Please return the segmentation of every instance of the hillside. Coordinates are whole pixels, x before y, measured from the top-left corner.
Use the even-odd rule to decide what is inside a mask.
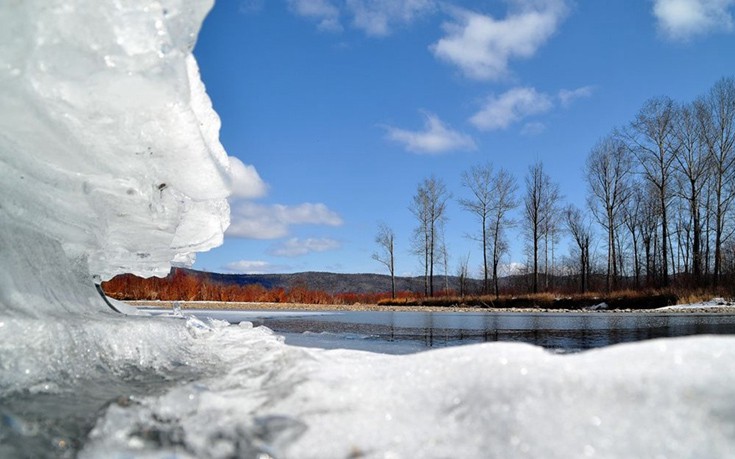
[[[188,274],[205,278],[214,283],[228,285],[232,284],[241,286],[257,284],[267,289],[276,289],[281,288],[287,290],[297,287],[334,294],[347,293],[368,294],[386,292],[391,292],[391,276],[371,273],[351,274],[324,272],[307,272],[287,274],[231,274],[211,273],[193,270],[185,270]],[[423,292],[424,286],[423,277],[395,277],[396,291]],[[448,282],[450,289],[459,290],[459,279],[450,275]],[[445,277],[435,277],[435,290],[445,289]],[[475,280],[468,280],[470,290],[478,290],[481,286],[481,281]]]
[[[319,301],[327,301],[327,297],[346,297],[341,299],[347,302],[347,297],[362,296],[361,300],[377,301],[381,297],[390,296],[391,287],[390,276],[370,273],[360,274],[349,274],[322,272],[308,272],[288,274],[230,274],[212,273],[175,267],[165,278],[153,278],[145,279],[129,274],[119,275],[101,285],[108,295],[118,299],[176,299],[213,298],[246,301],[293,301],[297,299],[306,300],[306,296]],[[422,295],[424,290],[424,277],[396,277],[396,291],[405,296]],[[459,279],[455,277],[435,277],[434,288],[437,293],[446,289],[459,291]],[[466,280],[465,292],[474,293],[481,291],[481,280]]]

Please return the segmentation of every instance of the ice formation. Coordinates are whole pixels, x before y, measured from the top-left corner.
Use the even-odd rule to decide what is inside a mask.
[[[204,89],[192,51],[198,30],[212,2],[177,0],[158,2],[139,0],[92,7],[85,1],[23,0],[0,4],[0,129],[0,241],[0,306],[20,313],[86,309],[96,294],[90,288],[92,275],[104,279],[122,271],[147,275],[168,273],[171,262],[190,262],[194,253],[220,244],[229,220],[228,196],[229,160],[218,139],[219,120]]]
[[[92,284],[93,274],[105,278],[121,270],[153,275],[220,241],[229,216],[226,202],[229,162],[217,139],[218,121],[201,84],[191,51],[198,28],[211,3],[191,0],[92,2],[64,0],[9,0],[0,5],[0,261],[0,456],[101,457],[549,457],[726,457],[735,451],[735,339],[710,337],[655,341],[563,356],[520,344],[486,344],[402,356],[292,348],[266,329],[179,318],[126,317],[107,312]],[[162,389],[130,397],[153,385]]]
[[[574,355],[555,355],[533,346],[514,343],[494,343],[451,348],[403,356],[393,356],[352,351],[319,351],[286,347],[260,329],[221,328],[215,341],[204,338],[204,345],[217,345],[229,371],[224,376],[187,385],[129,407],[111,406],[93,429],[84,456],[95,457],[110,451],[136,455],[156,449],[161,458],[168,452],[182,457],[391,458],[535,458],[730,457],[735,446],[735,374],[730,368],[735,358],[732,338],[690,338],[621,345]],[[153,444],[139,434],[142,426],[168,441],[168,448]],[[242,343],[248,344],[249,352],[243,352]]]

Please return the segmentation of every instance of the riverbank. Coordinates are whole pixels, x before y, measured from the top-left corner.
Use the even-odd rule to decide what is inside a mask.
[[[720,299],[715,299],[700,303],[670,306],[653,309],[603,309],[605,307],[582,309],[512,308],[502,308],[455,306],[408,306],[368,304],[313,304],[291,303],[236,302],[198,301],[178,301],[179,305],[183,309],[201,310],[205,309],[216,310],[275,311],[339,311],[349,312],[360,311],[393,312],[486,313],[583,313],[597,314],[604,313],[610,314],[629,313],[651,314],[670,313],[706,313],[735,314],[735,302],[731,302]],[[173,308],[174,301],[161,301],[140,300],[125,302],[135,307],[149,307],[167,309]]]

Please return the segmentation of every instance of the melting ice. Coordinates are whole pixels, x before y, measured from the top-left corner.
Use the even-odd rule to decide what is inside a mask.
[[[125,317],[111,312],[94,289],[94,275],[103,279],[122,271],[150,275],[166,273],[171,263],[190,263],[194,253],[219,244],[228,222],[228,159],[218,140],[219,121],[203,88],[191,50],[211,2],[185,0],[105,2],[28,0],[0,2],[0,233],[0,457],[50,456],[113,457],[292,457],[727,457],[735,448],[735,339],[708,337],[662,340],[559,357],[529,345],[493,343],[398,356],[348,351],[328,351],[290,347],[266,328],[182,318]]]

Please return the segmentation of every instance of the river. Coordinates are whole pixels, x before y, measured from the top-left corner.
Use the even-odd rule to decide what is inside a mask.
[[[502,341],[521,342],[537,345],[560,353],[575,352],[622,343],[658,338],[697,335],[735,335],[735,315],[707,313],[484,313],[396,312],[344,312],[187,310],[186,313],[202,318],[209,317],[233,323],[247,321],[256,326],[265,326],[285,337],[287,344],[328,349],[339,348],[362,350],[391,354],[406,354],[430,349],[484,342]],[[163,310],[149,310],[157,314],[168,312]]]

